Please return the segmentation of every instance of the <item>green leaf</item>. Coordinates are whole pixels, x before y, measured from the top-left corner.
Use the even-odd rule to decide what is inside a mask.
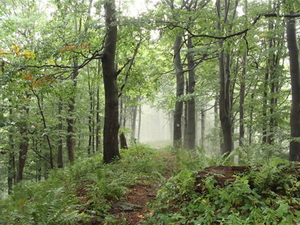
[[[276,210],[277,214],[278,217],[281,218],[282,218],[284,214],[288,213],[289,207],[290,206],[286,203],[280,203],[280,205],[278,209]]]

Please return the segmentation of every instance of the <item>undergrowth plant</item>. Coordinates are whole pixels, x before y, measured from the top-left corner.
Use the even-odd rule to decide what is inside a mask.
[[[48,179],[40,182],[22,182],[16,186],[12,194],[0,202],[0,224],[47,224],[52,225],[79,224],[83,224],[89,221],[93,216],[103,220],[98,223],[104,223],[104,221],[113,221],[108,212],[113,202],[124,197],[129,186],[141,182],[149,182],[165,172],[166,168],[162,157],[157,151],[146,146],[139,146],[137,145],[132,148],[121,151],[121,160],[110,164],[102,164],[102,154],[95,155],[95,157],[78,159],[75,164],[66,168],[53,170]]]
[[[159,191],[156,200],[152,202],[151,207],[156,210],[154,214],[148,215],[147,224],[231,224],[296,224],[300,223],[300,201],[299,197],[300,188],[299,175],[292,174],[292,167],[290,162],[277,158],[269,158],[264,164],[253,166],[249,173],[236,176],[236,180],[232,183],[228,183],[223,187],[218,186],[216,181],[212,175],[204,179],[201,191],[196,188],[196,180],[197,172],[188,166],[183,166],[179,173],[171,178],[166,182],[162,184],[162,188]],[[187,159],[186,164],[190,163]]]

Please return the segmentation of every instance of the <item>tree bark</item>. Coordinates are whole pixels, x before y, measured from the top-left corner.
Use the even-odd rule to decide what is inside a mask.
[[[44,131],[45,130],[47,130],[47,126],[46,119],[44,115],[43,106],[42,108],[41,100],[38,94],[32,89],[32,92],[35,96],[37,100],[38,107],[42,118],[43,124]],[[55,168],[54,167],[53,158],[53,151],[51,141],[49,136],[46,132],[45,135],[44,135],[47,141],[49,148],[49,153],[50,157],[49,160],[51,169]]]
[[[100,89],[101,88],[97,87],[97,95],[96,112],[96,151],[99,151],[100,147]],[[101,62],[99,58],[98,63],[98,76],[100,76]]]
[[[244,144],[245,129],[244,126],[244,109],[245,91],[245,86],[246,70],[247,52],[245,52],[243,56],[243,61],[242,65],[243,69],[242,72],[242,76],[240,84],[240,93],[239,112],[239,146],[243,146]]]
[[[74,162],[74,137],[75,139],[74,130],[74,121],[75,123],[74,116],[75,102],[77,83],[76,78],[78,75],[78,63],[76,59],[74,61],[74,68],[72,76],[72,87],[71,95],[69,99],[68,108],[68,116],[66,120],[67,122],[67,149],[69,162],[72,163]]]
[[[132,115],[131,128],[132,132],[131,133],[131,138],[135,138],[136,136],[136,124],[137,116],[138,104],[137,106],[139,99],[138,95],[136,98],[136,103],[134,104],[137,104],[133,106],[133,111]]]
[[[10,148],[9,154],[8,171],[8,181],[7,179],[8,185],[8,194],[10,194],[12,193],[13,185],[14,185],[16,180],[15,181],[16,176],[15,169],[15,156],[14,147],[15,149],[13,134],[12,128],[10,128],[9,138]],[[10,106],[9,113],[10,118],[12,118],[12,109]]]
[[[245,81],[247,70],[247,51],[246,49],[243,55],[242,68],[242,76],[240,84],[240,93],[239,112],[239,146],[243,146],[244,144],[245,133],[244,120],[244,110],[245,92]],[[245,0],[245,17],[247,23],[248,17],[248,2],[249,1]]]
[[[182,41],[182,37],[180,36],[176,36],[174,47],[174,64],[176,72],[176,99],[174,117],[173,141],[173,145],[178,147],[182,146],[182,120],[183,106],[183,102],[180,98],[184,93],[184,76],[183,69],[181,61],[181,55],[180,53]]]
[[[300,70],[299,49],[296,32],[296,22],[294,18],[287,18],[287,25],[286,29],[287,35],[287,41],[289,53],[290,63],[291,82],[292,90],[292,101],[290,119],[291,132],[290,153],[290,160],[295,161],[300,161],[300,144],[299,140],[293,140],[300,137]]]
[[[138,142],[140,142],[141,127],[141,124],[142,120],[141,122],[142,112],[142,106],[140,103],[139,108],[139,118],[138,133]]]
[[[94,106],[93,105],[94,100],[93,99],[94,94],[92,88],[90,75],[89,71],[89,67],[87,66],[88,84],[89,95],[90,105],[90,110],[88,118],[89,137],[88,146],[88,153],[89,157],[91,155],[91,151],[94,152],[94,146],[93,137],[94,139],[93,130],[93,122],[94,118],[93,113]]]
[[[62,100],[60,97],[58,104],[58,109],[59,123],[57,128],[58,130],[58,138],[57,145],[58,150],[57,157],[57,164],[58,168],[63,168],[63,138],[61,134],[61,133],[63,129],[63,121],[61,113],[62,109]]]
[[[195,89],[195,73],[194,69],[195,65],[194,60],[194,56],[192,50],[193,46],[191,37],[188,37],[188,46],[189,52],[187,56],[188,60],[188,66],[189,74],[188,81],[189,85],[188,86],[188,94],[190,95],[189,99],[187,103],[187,146],[185,146],[189,149],[195,149],[196,128],[195,125],[195,99],[193,95],[194,95]]]
[[[104,133],[104,146],[103,159],[104,163],[110,163],[115,159],[120,157],[118,143],[119,118],[118,113],[118,95],[117,78],[117,74],[115,68],[115,57],[117,38],[117,32],[115,2],[114,0],[108,0],[104,6],[105,10],[106,30],[106,35],[105,46],[102,61],[103,75],[105,94],[105,110]]]
[[[223,147],[221,150],[221,154],[228,154],[232,151],[233,147],[232,132],[231,109],[230,78],[230,57],[229,53],[225,53],[223,47],[223,40],[219,40],[219,47],[220,51],[219,56],[219,69],[220,87],[219,110],[222,131],[223,141]],[[220,21],[222,19],[221,14],[221,5],[220,0],[217,0],[217,15]],[[228,16],[229,4],[224,7],[227,9],[225,13],[225,17],[224,19],[225,23],[228,23]],[[219,31],[222,31],[220,22],[218,22],[217,27]]]
[[[23,178],[23,170],[25,165],[28,149],[29,144],[29,140],[28,133],[27,125],[24,121],[24,123],[22,123],[20,127],[19,126],[21,136],[21,140],[19,148],[19,160],[17,178],[17,183],[19,183]],[[28,110],[25,111],[27,111],[26,113],[28,114]]]
[[[204,107],[201,109],[201,143],[203,148],[205,148],[205,127],[206,129],[205,123],[206,119],[206,115]]]

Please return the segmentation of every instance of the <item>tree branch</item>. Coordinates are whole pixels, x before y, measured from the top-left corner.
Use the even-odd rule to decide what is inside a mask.
[[[128,79],[129,73],[133,64],[135,58],[137,54],[139,48],[142,41],[142,38],[141,38],[135,49],[134,54],[130,62],[129,68],[128,68],[124,82],[121,87],[120,89],[120,93],[119,93],[118,97],[121,97],[122,96],[122,92],[126,84]]]

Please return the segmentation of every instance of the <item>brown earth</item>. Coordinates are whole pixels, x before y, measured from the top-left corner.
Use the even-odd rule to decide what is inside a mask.
[[[159,188],[157,183],[152,183],[148,184],[144,183],[140,183],[129,187],[130,191],[126,193],[126,196],[124,202],[133,204],[141,207],[140,209],[126,210],[121,209],[117,207],[113,207],[110,212],[117,220],[119,225],[120,224],[135,225],[142,224],[146,222],[144,218],[146,214],[151,214],[153,213],[148,206],[149,202],[154,200],[157,192]],[[174,157],[170,155],[170,154],[166,152],[162,152],[163,157],[164,157],[167,164],[167,170],[164,176],[166,179],[170,178],[172,174],[173,168]]]

